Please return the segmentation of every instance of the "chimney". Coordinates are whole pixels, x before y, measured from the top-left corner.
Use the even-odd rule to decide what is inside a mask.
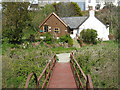
[[[89,15],[90,17],[94,17],[95,15],[95,11],[93,10],[89,10]]]

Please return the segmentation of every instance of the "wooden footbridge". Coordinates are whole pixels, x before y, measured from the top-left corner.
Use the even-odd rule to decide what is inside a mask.
[[[86,90],[93,90],[93,86],[92,81],[90,75],[85,75],[82,69],[74,57],[74,55],[72,52],[70,55],[70,62],[66,62],[62,63],[63,62],[57,62],[56,59],[56,55],[50,60],[52,61],[49,61],[43,71],[39,77],[38,78],[34,72],[33,71],[30,75],[29,74],[27,79],[26,81],[25,88],[28,88],[29,82],[33,75],[35,79],[34,79],[36,83],[36,87],[34,88],[82,88]]]

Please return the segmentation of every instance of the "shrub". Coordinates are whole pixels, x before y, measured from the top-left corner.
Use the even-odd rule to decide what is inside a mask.
[[[80,36],[83,40],[83,42],[90,44],[90,43],[95,44],[97,43],[97,39],[96,41],[97,35],[97,31],[92,29],[85,29],[81,31]]]
[[[48,44],[53,44],[51,43],[55,42],[54,36],[53,35],[49,33],[45,33],[44,36],[47,37],[43,40]]]
[[[35,35],[31,34],[29,38],[30,43],[31,42],[34,42],[35,40]]]
[[[61,43],[62,42],[65,43],[63,42],[68,43],[69,46],[72,46],[73,45],[73,41],[71,37],[69,36],[71,35],[63,35],[65,36],[61,36],[59,39]]]
[[[118,65],[117,67],[118,63],[117,64],[118,60],[118,57],[117,59],[118,53],[117,54],[118,50],[118,43],[112,42],[114,41],[108,41],[110,42],[106,41],[108,42],[102,42],[102,46],[101,44],[99,44],[92,46],[88,46],[78,49],[78,51],[74,54],[76,59],[80,65],[80,66],[85,74],[90,74],[90,75],[92,79],[93,84],[95,88],[117,88],[118,86],[118,79],[116,78],[120,78],[118,76]]]
[[[110,40],[114,40],[114,35],[110,34],[108,35],[109,39]]]
[[[34,47],[30,47],[26,49],[18,48],[17,48],[13,50],[7,49],[7,53],[6,51],[4,55],[2,55],[2,57],[4,61],[2,62],[3,66],[2,68],[3,70],[2,74],[4,77],[2,79],[3,83],[2,81],[2,87],[5,88],[24,88],[25,83],[28,76],[33,70],[37,75],[38,77],[41,74],[49,59],[50,60],[52,58],[53,54],[51,50],[49,48],[43,47],[39,45],[39,46]],[[31,81],[35,78],[31,78],[33,79],[31,80],[30,79],[29,88],[34,88],[35,86],[34,87],[34,82]],[[41,80],[40,85],[42,81],[43,83],[43,80]]]

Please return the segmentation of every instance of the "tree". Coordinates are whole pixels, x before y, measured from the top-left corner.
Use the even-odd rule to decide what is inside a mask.
[[[28,23],[28,22],[30,19],[28,13],[28,9],[27,11],[29,3],[25,2],[4,2],[3,4],[2,2],[3,10],[2,8],[3,16],[3,37],[7,37],[8,38],[10,42],[18,42],[22,39],[23,33],[22,33],[24,28],[25,28]]]
[[[106,24],[109,24],[110,28],[110,34],[114,35],[115,39],[118,40],[118,28],[119,24],[118,19],[119,14],[118,14],[120,10],[118,5],[118,7],[115,6],[111,3],[106,3],[106,4],[103,8],[103,9],[97,12],[96,16]]]
[[[61,17],[65,17],[78,16],[82,16],[81,10],[77,3],[73,2],[65,2],[67,3],[63,2],[59,2],[61,3],[54,3],[53,5],[55,9],[57,15]]]
[[[31,25],[35,27],[35,30],[36,28],[38,32],[38,25],[39,27],[40,23],[42,23],[42,22],[50,13],[55,12],[55,11],[54,7],[50,4],[48,4],[46,5],[45,6],[42,10],[39,10],[36,12],[33,11],[31,12],[30,13],[32,20],[31,24],[33,24]]]

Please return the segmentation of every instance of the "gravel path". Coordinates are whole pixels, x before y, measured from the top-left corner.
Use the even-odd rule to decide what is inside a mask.
[[[70,53],[62,53],[60,54],[56,54],[59,60],[58,62],[69,62],[70,60]]]

